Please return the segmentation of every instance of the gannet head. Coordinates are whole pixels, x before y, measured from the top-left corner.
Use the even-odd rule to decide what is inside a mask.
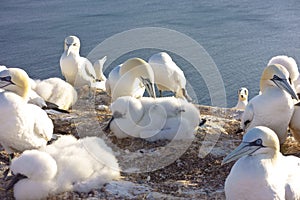
[[[244,87],[241,87],[238,91],[239,102],[240,101],[247,101],[248,99],[248,89]]]
[[[260,82],[260,89],[263,94],[265,90],[265,89],[269,87],[278,87],[290,94],[294,99],[298,100],[298,98],[292,86],[291,85],[291,79],[290,79],[288,71],[282,65],[278,64],[273,64],[275,65],[271,65],[267,66],[263,72]]]
[[[0,72],[0,87],[3,88],[8,91],[11,91],[17,94],[23,98],[26,99],[28,98],[28,95],[31,88],[30,85],[30,79],[26,72],[23,70],[19,68],[9,68],[6,70],[4,70]]]
[[[293,82],[298,79],[299,75],[299,73],[296,61],[291,57],[290,57],[283,55],[278,55],[280,56],[276,56],[272,58],[271,58],[268,64],[269,65],[279,64],[286,68],[289,73],[292,82]]]
[[[242,142],[239,146],[223,159],[222,164],[228,163],[232,161],[237,160],[242,157],[245,156],[254,156],[260,154],[267,154],[271,156],[274,156],[279,150],[280,149],[279,140],[275,132],[269,128],[262,126],[258,126],[249,130],[244,136]]]
[[[70,53],[71,52],[75,52],[73,53],[79,54],[80,46],[80,41],[78,37],[74,36],[69,36],[65,38],[64,43],[64,49],[67,55],[67,57]]]
[[[138,58],[131,58],[124,63],[120,69],[120,75],[122,76],[126,74],[126,75],[130,75],[133,77],[139,78],[140,80],[144,85],[146,89],[150,96],[155,98],[156,97],[154,85],[154,74],[152,69],[150,65],[142,59]]]
[[[172,58],[165,52],[160,52],[158,53],[157,53],[153,55],[149,58],[149,62],[150,64],[153,63],[160,64],[172,62]]]

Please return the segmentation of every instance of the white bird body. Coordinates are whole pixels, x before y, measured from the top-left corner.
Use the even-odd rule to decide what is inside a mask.
[[[256,126],[265,126],[270,128],[276,132],[278,136],[281,143],[285,142],[287,135],[287,128],[293,113],[294,108],[294,104],[291,95],[296,99],[297,97],[294,91],[291,86],[287,81],[289,77],[288,73],[286,69],[280,65],[269,65],[264,71],[261,80],[261,90],[262,94],[258,95],[251,99],[246,107],[242,117],[241,124],[241,128],[247,131],[248,130]]]
[[[40,80],[35,80],[35,84],[36,84],[34,89],[37,94],[45,100],[45,101],[50,102],[55,104],[61,109],[67,110],[75,104],[77,100],[77,93],[73,86],[65,81],[59,78],[48,78],[50,79]]]
[[[248,92],[247,88],[242,87],[242,89],[241,87],[238,91],[238,102],[236,106],[234,108],[242,110],[244,110],[248,103]]]
[[[66,81],[76,88],[78,88],[86,85],[91,86],[94,81],[95,83],[96,79],[96,73],[91,63],[87,58],[83,57],[81,57],[79,53],[80,47],[80,39],[75,36],[69,36],[65,38],[64,47],[64,51],[60,59],[60,65],[63,76],[66,78]]]
[[[110,128],[117,138],[136,137],[143,138],[149,141],[153,141],[167,139],[167,140],[178,139],[194,139],[194,133],[200,121],[200,114],[197,108],[193,104],[189,103],[182,99],[178,99],[174,97],[155,98],[145,97],[138,99],[127,96],[118,98],[115,102],[112,103],[111,108],[113,115],[113,119],[110,124]]]
[[[41,147],[46,145],[47,142],[52,138],[53,130],[53,124],[51,120],[41,108],[35,105],[28,103],[28,94],[30,90],[29,78],[25,71],[15,68],[10,68],[6,71],[0,72],[0,76],[1,82],[5,83],[5,79],[10,81],[9,84],[4,87],[5,91],[0,92],[0,108],[2,114],[0,118],[0,140],[2,145],[8,153],[21,152],[27,149],[32,149]]]
[[[185,76],[183,72],[176,64],[168,54],[164,52],[160,52],[155,54],[150,57],[148,61],[152,68],[154,72],[154,79],[157,86],[158,90],[163,91],[170,91],[174,92],[176,97],[182,98],[186,98],[185,94],[186,92],[186,80]]]
[[[225,189],[226,199],[231,200],[239,199],[241,200],[245,199],[249,200],[264,199],[269,200],[267,199],[289,200],[300,199],[300,158],[293,156],[283,156],[279,151],[279,142],[275,133],[270,128],[259,126],[249,130],[249,131],[245,134],[241,145],[238,147],[223,160],[223,164],[238,159],[232,168],[225,182]]]
[[[97,137],[88,137],[77,140],[72,136],[60,136],[60,138],[52,144],[45,147],[39,150],[32,150],[26,151],[19,157],[12,160],[11,169],[14,174],[21,174],[28,177],[19,181],[14,186],[14,197],[17,199],[39,199],[46,198],[48,195],[52,195],[67,191],[88,192],[94,188],[98,188],[111,180],[120,178],[120,169],[117,161],[110,147],[105,144],[103,140]]]
[[[110,73],[106,82],[106,87],[108,94],[112,97],[112,101],[116,100],[118,97],[125,96],[132,96],[136,98],[142,97],[146,89],[151,97],[155,97],[154,82],[154,75],[151,66],[143,60],[139,58],[133,58],[128,60],[124,63],[114,68]]]

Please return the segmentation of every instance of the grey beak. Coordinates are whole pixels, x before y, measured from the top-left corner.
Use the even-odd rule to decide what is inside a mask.
[[[147,91],[150,96],[151,97],[156,98],[156,92],[155,94],[154,84],[147,78],[140,77],[141,80],[145,87]]]
[[[223,165],[232,161],[237,160],[242,157],[246,155],[250,155],[262,147],[260,146],[253,146],[249,145],[249,143],[242,142],[239,146],[235,149],[223,159],[222,164]]]
[[[287,92],[291,95],[293,99],[299,100],[297,95],[294,90],[293,90],[291,86],[286,79],[283,79],[275,75],[274,76],[271,80],[278,86],[278,87]]]

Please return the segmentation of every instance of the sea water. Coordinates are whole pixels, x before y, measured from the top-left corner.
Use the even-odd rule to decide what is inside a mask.
[[[300,62],[300,3],[295,0],[283,1],[235,0],[210,1],[184,0],[174,1],[168,0],[160,1],[156,0],[150,1],[131,0],[127,1],[118,0],[64,1],[53,0],[49,1],[11,1],[1,0],[0,5],[0,64],[10,67],[19,67],[25,69],[32,78],[43,79],[54,76],[62,77],[59,65],[59,60],[63,50],[63,42],[65,37],[69,35],[77,35],[81,41],[81,55],[85,56],[104,40],[122,32],[138,28],[153,27],[165,28],[179,32],[194,40],[204,48],[217,67],[219,73],[226,92],[226,107],[233,107],[237,101],[237,90],[241,87],[248,87],[251,98],[259,92],[259,81],[262,71],[271,57],[282,54],[291,56]],[[169,52],[177,64],[183,69],[190,87],[196,95],[196,102],[201,104],[212,105],[211,93],[215,93],[207,85],[206,78],[193,69],[198,67],[192,65],[185,59],[173,52]],[[125,61],[128,57],[139,56],[146,60],[154,53],[159,51],[156,49],[142,49],[125,53],[109,66],[105,66],[105,74],[107,75],[113,66]]]

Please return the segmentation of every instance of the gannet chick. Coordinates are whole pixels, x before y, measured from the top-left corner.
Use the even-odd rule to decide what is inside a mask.
[[[274,199],[291,200],[300,199],[300,158],[293,156],[283,156],[280,152],[279,140],[275,132],[267,127],[259,126],[251,129],[244,135],[242,143],[223,160],[222,164],[237,160],[230,172],[225,182],[225,191],[226,199],[230,200],[243,199],[251,200],[264,199]]]
[[[28,74],[23,70],[18,68],[10,68],[0,72],[0,87],[4,89],[4,91],[0,92],[0,109],[2,114],[0,118],[0,143],[8,153],[21,152],[28,149],[38,148],[46,145],[47,141],[51,139],[53,132],[53,123],[44,111],[39,107],[35,105],[27,103],[29,91],[31,90]]]
[[[103,140],[97,137],[86,137],[78,140],[70,135],[63,135],[55,142],[39,150],[28,150],[22,153],[20,157],[12,159],[11,170],[17,176],[13,178],[12,182],[9,186],[14,188],[14,197],[17,199],[42,199],[46,198],[50,195],[54,195],[62,192],[69,191],[86,192],[86,193],[95,188],[101,188],[104,184],[116,179],[120,179],[120,168],[116,159],[110,147],[107,146]],[[21,174],[23,179],[19,179]]]
[[[236,106],[233,108],[244,110],[248,103],[248,89],[244,87],[241,87],[238,91],[238,102]]]
[[[132,96],[136,98],[139,98],[143,96],[145,88],[151,97],[156,97],[155,93],[154,84],[154,76],[153,71],[151,67],[148,63],[143,60],[139,58],[131,58],[121,65],[114,68],[110,73],[106,82],[106,87],[108,94],[112,97],[112,101],[115,101],[118,97],[125,96]]]
[[[191,99],[188,95],[186,89],[186,80],[185,76],[183,72],[166,52],[161,52],[155,54],[150,57],[148,61],[152,68],[154,72],[154,79],[161,96],[162,96],[162,91],[170,91],[174,92],[176,97],[182,98],[186,98],[187,100],[191,101]]]
[[[260,82],[260,87],[261,95],[258,95],[251,99],[246,107],[242,117],[241,124],[241,128],[246,131],[256,126],[265,126],[270,128],[276,132],[279,138],[280,143],[282,143],[286,140],[287,134],[287,128],[293,113],[294,106],[292,98],[298,99],[296,94],[292,87],[288,82],[289,78],[289,72],[282,66],[278,64],[272,65],[266,67],[262,74]]]
[[[81,57],[79,53],[80,49],[80,41],[78,37],[74,36],[69,36],[65,38],[64,45],[64,51],[60,59],[60,65],[62,73],[68,83],[69,83],[76,88],[79,88],[86,85],[91,86],[93,82],[97,81],[96,80],[96,74],[92,64],[90,62],[87,58],[83,57]]]
[[[34,91],[47,102],[50,102],[58,106],[59,109],[68,110],[76,103],[77,99],[77,93],[73,86],[65,81],[59,78],[54,77],[56,78],[50,78],[43,80],[35,80],[35,84]]]
[[[138,99],[128,96],[120,97],[111,104],[111,110],[113,114],[113,117],[109,124],[110,128],[117,138],[135,137],[142,138],[148,141],[167,140],[194,139],[194,133],[200,122],[200,114],[198,109],[192,104],[183,99],[173,97],[155,98],[145,97]]]

